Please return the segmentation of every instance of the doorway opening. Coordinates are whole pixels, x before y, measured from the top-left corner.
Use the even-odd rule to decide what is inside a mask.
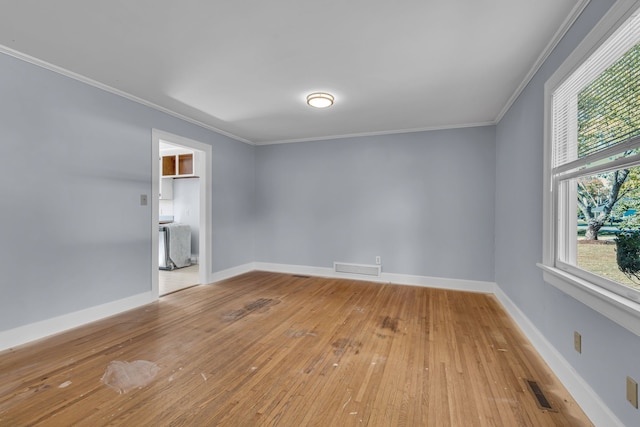
[[[152,134],[152,290],[156,296],[160,296],[199,284],[209,284],[211,244],[211,214],[210,185],[212,154],[211,146],[203,143],[154,129]]]

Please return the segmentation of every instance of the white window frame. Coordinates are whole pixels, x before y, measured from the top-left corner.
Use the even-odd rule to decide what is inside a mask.
[[[552,173],[553,134],[553,92],[586,60],[640,7],[640,0],[618,0],[604,17],[545,84],[544,111],[544,154],[543,211],[543,262],[537,265],[543,270],[544,280],[637,335],[640,336],[640,299],[637,292],[620,292],[621,285],[557,260],[556,249],[565,251],[567,260],[575,259],[575,253],[568,247],[556,248],[557,235],[562,227],[574,228],[575,216],[558,212],[562,205],[558,203],[559,195],[567,200],[576,199],[575,191],[567,185],[564,191],[560,191],[560,184],[554,181]],[[563,218],[563,224],[559,223],[559,218]]]

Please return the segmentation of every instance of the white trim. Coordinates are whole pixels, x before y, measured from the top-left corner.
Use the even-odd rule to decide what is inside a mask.
[[[158,301],[158,292],[157,287],[155,290],[135,295],[119,300],[84,309],[74,312],[32,323],[8,330],[0,332],[0,351],[5,350],[75,328],[136,308]],[[242,265],[217,272],[209,275],[207,283],[215,282],[230,278],[255,270],[254,262]],[[158,260],[156,255],[156,263]]]
[[[299,138],[284,140],[275,140],[269,141],[255,142],[252,144],[258,146],[265,145],[271,145],[304,142],[309,142],[351,138],[376,136],[387,135],[396,135],[410,133],[417,133],[422,132],[465,128],[478,127],[493,126],[497,124],[497,121],[488,121],[484,122],[463,124],[456,124],[418,128],[408,129],[394,130],[371,132],[365,132],[336,135],[303,138]]]
[[[288,274],[294,274],[324,277],[336,277],[339,275],[350,278],[358,277],[362,280],[362,276],[346,275],[334,272],[333,268],[323,267],[318,267],[298,265],[279,264],[259,262],[253,262],[253,268],[254,270]],[[373,281],[374,277],[367,278],[367,281]]]
[[[159,191],[159,148],[160,140],[177,144],[202,152],[196,158],[199,163],[196,168],[200,171],[200,203],[199,258],[200,262],[199,273],[200,284],[210,283],[211,270],[212,238],[212,210],[211,206],[212,188],[212,168],[213,150],[211,145],[156,129],[152,129],[152,256],[152,288],[158,293],[158,251]]]
[[[522,92],[544,63],[552,52],[586,7],[591,0],[580,0],[574,7],[568,16],[554,35],[548,44],[537,59],[531,69],[517,88],[508,100],[503,108],[498,115],[495,121],[497,123],[502,119]]]
[[[254,142],[164,107],[69,70],[2,45],[0,45],[0,52],[48,70],[65,76],[156,110],[244,143],[251,145],[269,145],[300,142],[328,140],[368,136],[387,135],[432,131],[496,125],[503,117],[524,89],[571,26],[582,12],[590,0],[580,0],[574,8],[537,59],[523,80],[513,93],[494,120],[477,123],[456,124],[408,129],[358,133],[338,135],[258,142]]]
[[[399,274],[385,273],[379,278],[373,277],[364,279],[360,276],[335,273],[331,268],[265,263],[255,262],[253,268],[257,270],[293,274],[303,274],[312,276],[331,277],[408,285],[421,286],[452,290],[478,292],[494,294],[505,310],[529,339],[536,350],[549,366],[564,386],[595,425],[610,426],[615,427],[624,425],[572,366],[555,348],[503,291],[498,285],[492,282],[474,281]]]
[[[71,329],[127,311],[157,301],[157,295],[152,292],[146,292],[119,300],[84,309],[52,318],[32,323],[8,330],[0,332],[0,351],[4,350]]]
[[[598,174],[606,172],[611,172],[617,169],[627,169],[640,165],[640,153],[626,157],[621,157],[615,160],[595,166],[591,168],[586,168],[562,174],[556,174],[558,181],[566,181],[581,177]],[[636,139],[635,148],[640,148],[640,145]],[[621,146],[618,151],[622,150]],[[573,191],[577,194],[577,190]]]
[[[574,298],[599,313],[613,321],[638,336],[640,336],[640,304],[581,278],[559,269],[539,264],[538,265],[543,271],[543,278],[546,282]]]
[[[174,111],[115,88],[94,80],[82,75],[23,53],[0,44],[0,52],[34,65],[62,75],[113,94],[120,96],[129,100],[188,122],[236,140],[250,145],[254,145],[252,142],[243,138]]]
[[[640,162],[640,154],[636,154],[618,158],[612,161],[600,163],[597,161],[606,159],[633,149],[640,145],[640,136],[635,136],[624,142],[614,145],[590,155],[575,160],[557,167],[552,170],[554,175],[558,175],[560,179],[570,179],[578,176],[598,173],[617,169],[620,164],[625,164],[634,165]],[[593,163],[599,163],[594,165]]]
[[[216,272],[208,275],[206,283],[214,283],[256,270],[292,274],[301,274],[315,276],[397,284],[486,293],[493,293],[496,285],[491,282],[475,281],[388,273],[384,273],[379,277],[372,276],[364,278],[360,275],[337,273],[331,268],[252,262]],[[86,309],[22,326],[11,330],[0,332],[0,351],[52,335],[61,332],[132,309],[157,301],[158,296],[157,281],[152,291]],[[157,246],[157,231],[151,234],[155,236]],[[154,256],[155,262],[157,267],[157,256]]]
[[[362,275],[367,276],[372,276],[377,277],[381,275],[381,265],[363,264],[359,264],[346,262],[334,261],[333,266],[334,271],[338,272]]]
[[[370,282],[379,282],[494,294],[507,313],[521,329],[537,351],[594,424],[614,427],[623,425],[615,415],[576,371],[562,356],[499,286],[492,282],[477,281],[387,273],[383,273],[381,278],[372,277],[364,280]],[[157,294],[152,291],[87,309],[23,326],[8,331],[0,332],[0,351],[39,339],[157,301]],[[256,270],[281,273],[363,280],[361,276],[337,273],[330,268],[257,262],[252,262],[216,272],[209,276],[209,282],[217,282]]]
[[[544,270],[543,276],[545,281],[637,335],[640,335],[640,305],[630,300],[615,294],[590,282],[554,267],[556,258],[555,237],[559,221],[557,215],[557,187],[552,179],[552,153],[553,135],[552,98],[553,92],[595,52],[632,14],[640,4],[640,0],[617,0],[607,13],[546,82],[544,88],[544,157],[543,186],[543,243],[542,264],[537,265]]]
[[[152,226],[151,235],[151,258],[152,262],[151,267],[152,274],[151,279],[152,291],[157,298],[159,295],[159,242],[159,233],[158,229],[159,221],[159,216],[160,166],[159,139],[152,128],[152,133],[151,172],[152,176],[151,183],[151,222]]]
[[[629,18],[640,2],[637,0],[618,0],[614,4],[599,22],[591,31],[580,43],[548,80],[545,84],[545,92],[548,88],[551,93],[583,63],[586,59],[600,47],[613,32]]]
[[[248,263],[241,265],[216,272],[210,275],[207,283],[211,284],[217,282],[232,278],[255,270],[254,263]]]
[[[495,125],[499,123],[550,55],[589,3],[591,0],[579,0],[565,20],[536,60],[522,81],[512,94],[494,120],[478,123],[456,124],[409,129],[374,132],[367,132],[321,137],[300,138],[296,139],[254,142],[254,145],[270,145],[301,142],[328,140],[358,137],[399,134],[463,128],[489,126]]]
[[[387,135],[462,128],[489,126],[495,125],[497,120],[479,123],[457,124],[410,129],[393,130],[374,132],[367,132],[319,137],[300,138],[296,139],[254,142],[187,116],[107,85],[66,69],[7,47],[0,44],[0,52],[29,63],[105,91],[120,96],[129,100],[188,122],[252,146],[313,141],[329,140],[367,136]]]
[[[456,279],[411,275],[382,272],[380,276],[365,276],[357,274],[340,273],[336,272],[331,268],[269,263],[255,262],[253,265],[255,270],[291,274],[300,274],[304,275],[367,281],[371,282],[418,286],[452,290],[486,293],[493,293],[496,285],[492,282],[477,281],[460,279]]]
[[[518,307],[502,290],[499,286],[495,286],[495,294],[498,300],[510,316],[520,328],[560,381],[573,397],[594,425],[599,426],[624,427],[624,425],[572,366],[554,347]]]
[[[434,288],[460,291],[484,293],[494,293],[496,285],[494,282],[478,281],[462,279],[456,279],[426,276],[422,276],[388,273],[382,273],[382,277],[390,283]]]

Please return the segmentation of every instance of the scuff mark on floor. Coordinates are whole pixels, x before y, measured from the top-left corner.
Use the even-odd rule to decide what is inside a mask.
[[[350,395],[349,398],[343,405],[342,409],[344,410],[344,409],[351,400],[352,398]]]
[[[127,392],[135,388],[141,388],[149,384],[155,377],[159,369],[155,363],[143,360],[137,360],[132,362],[120,361],[112,361],[107,367],[104,374],[101,379],[104,384],[122,394]]]
[[[287,330],[285,333],[286,336],[293,338],[298,338],[306,336],[313,336],[313,337],[317,336],[317,333],[308,331],[309,330],[303,329],[301,330]]]
[[[271,306],[279,304],[281,300],[266,298],[261,298],[257,300],[245,304],[244,308],[232,311],[223,315],[222,317],[223,321],[233,321],[238,320],[244,317],[253,312],[258,312],[262,313],[268,311]]]
[[[355,353],[359,355],[359,348],[362,347],[362,343],[358,341],[354,341],[348,338],[340,338],[332,343],[332,347],[334,347],[334,351],[333,351],[336,356],[340,356],[345,353],[348,348],[355,348]]]
[[[398,325],[399,319],[397,318],[392,318],[389,316],[385,316],[383,320],[381,325],[382,329],[388,329],[395,333],[399,332]]]

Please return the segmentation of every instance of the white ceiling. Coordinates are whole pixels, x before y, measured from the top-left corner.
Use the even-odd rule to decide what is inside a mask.
[[[244,141],[258,144],[328,138],[339,136],[402,132],[495,123],[508,107],[550,47],[583,6],[584,0],[268,0],[110,0],[0,0],[0,50],[18,56],[27,55],[178,115]],[[335,106],[321,111],[305,105],[305,95],[317,90],[328,91],[336,97]]]

